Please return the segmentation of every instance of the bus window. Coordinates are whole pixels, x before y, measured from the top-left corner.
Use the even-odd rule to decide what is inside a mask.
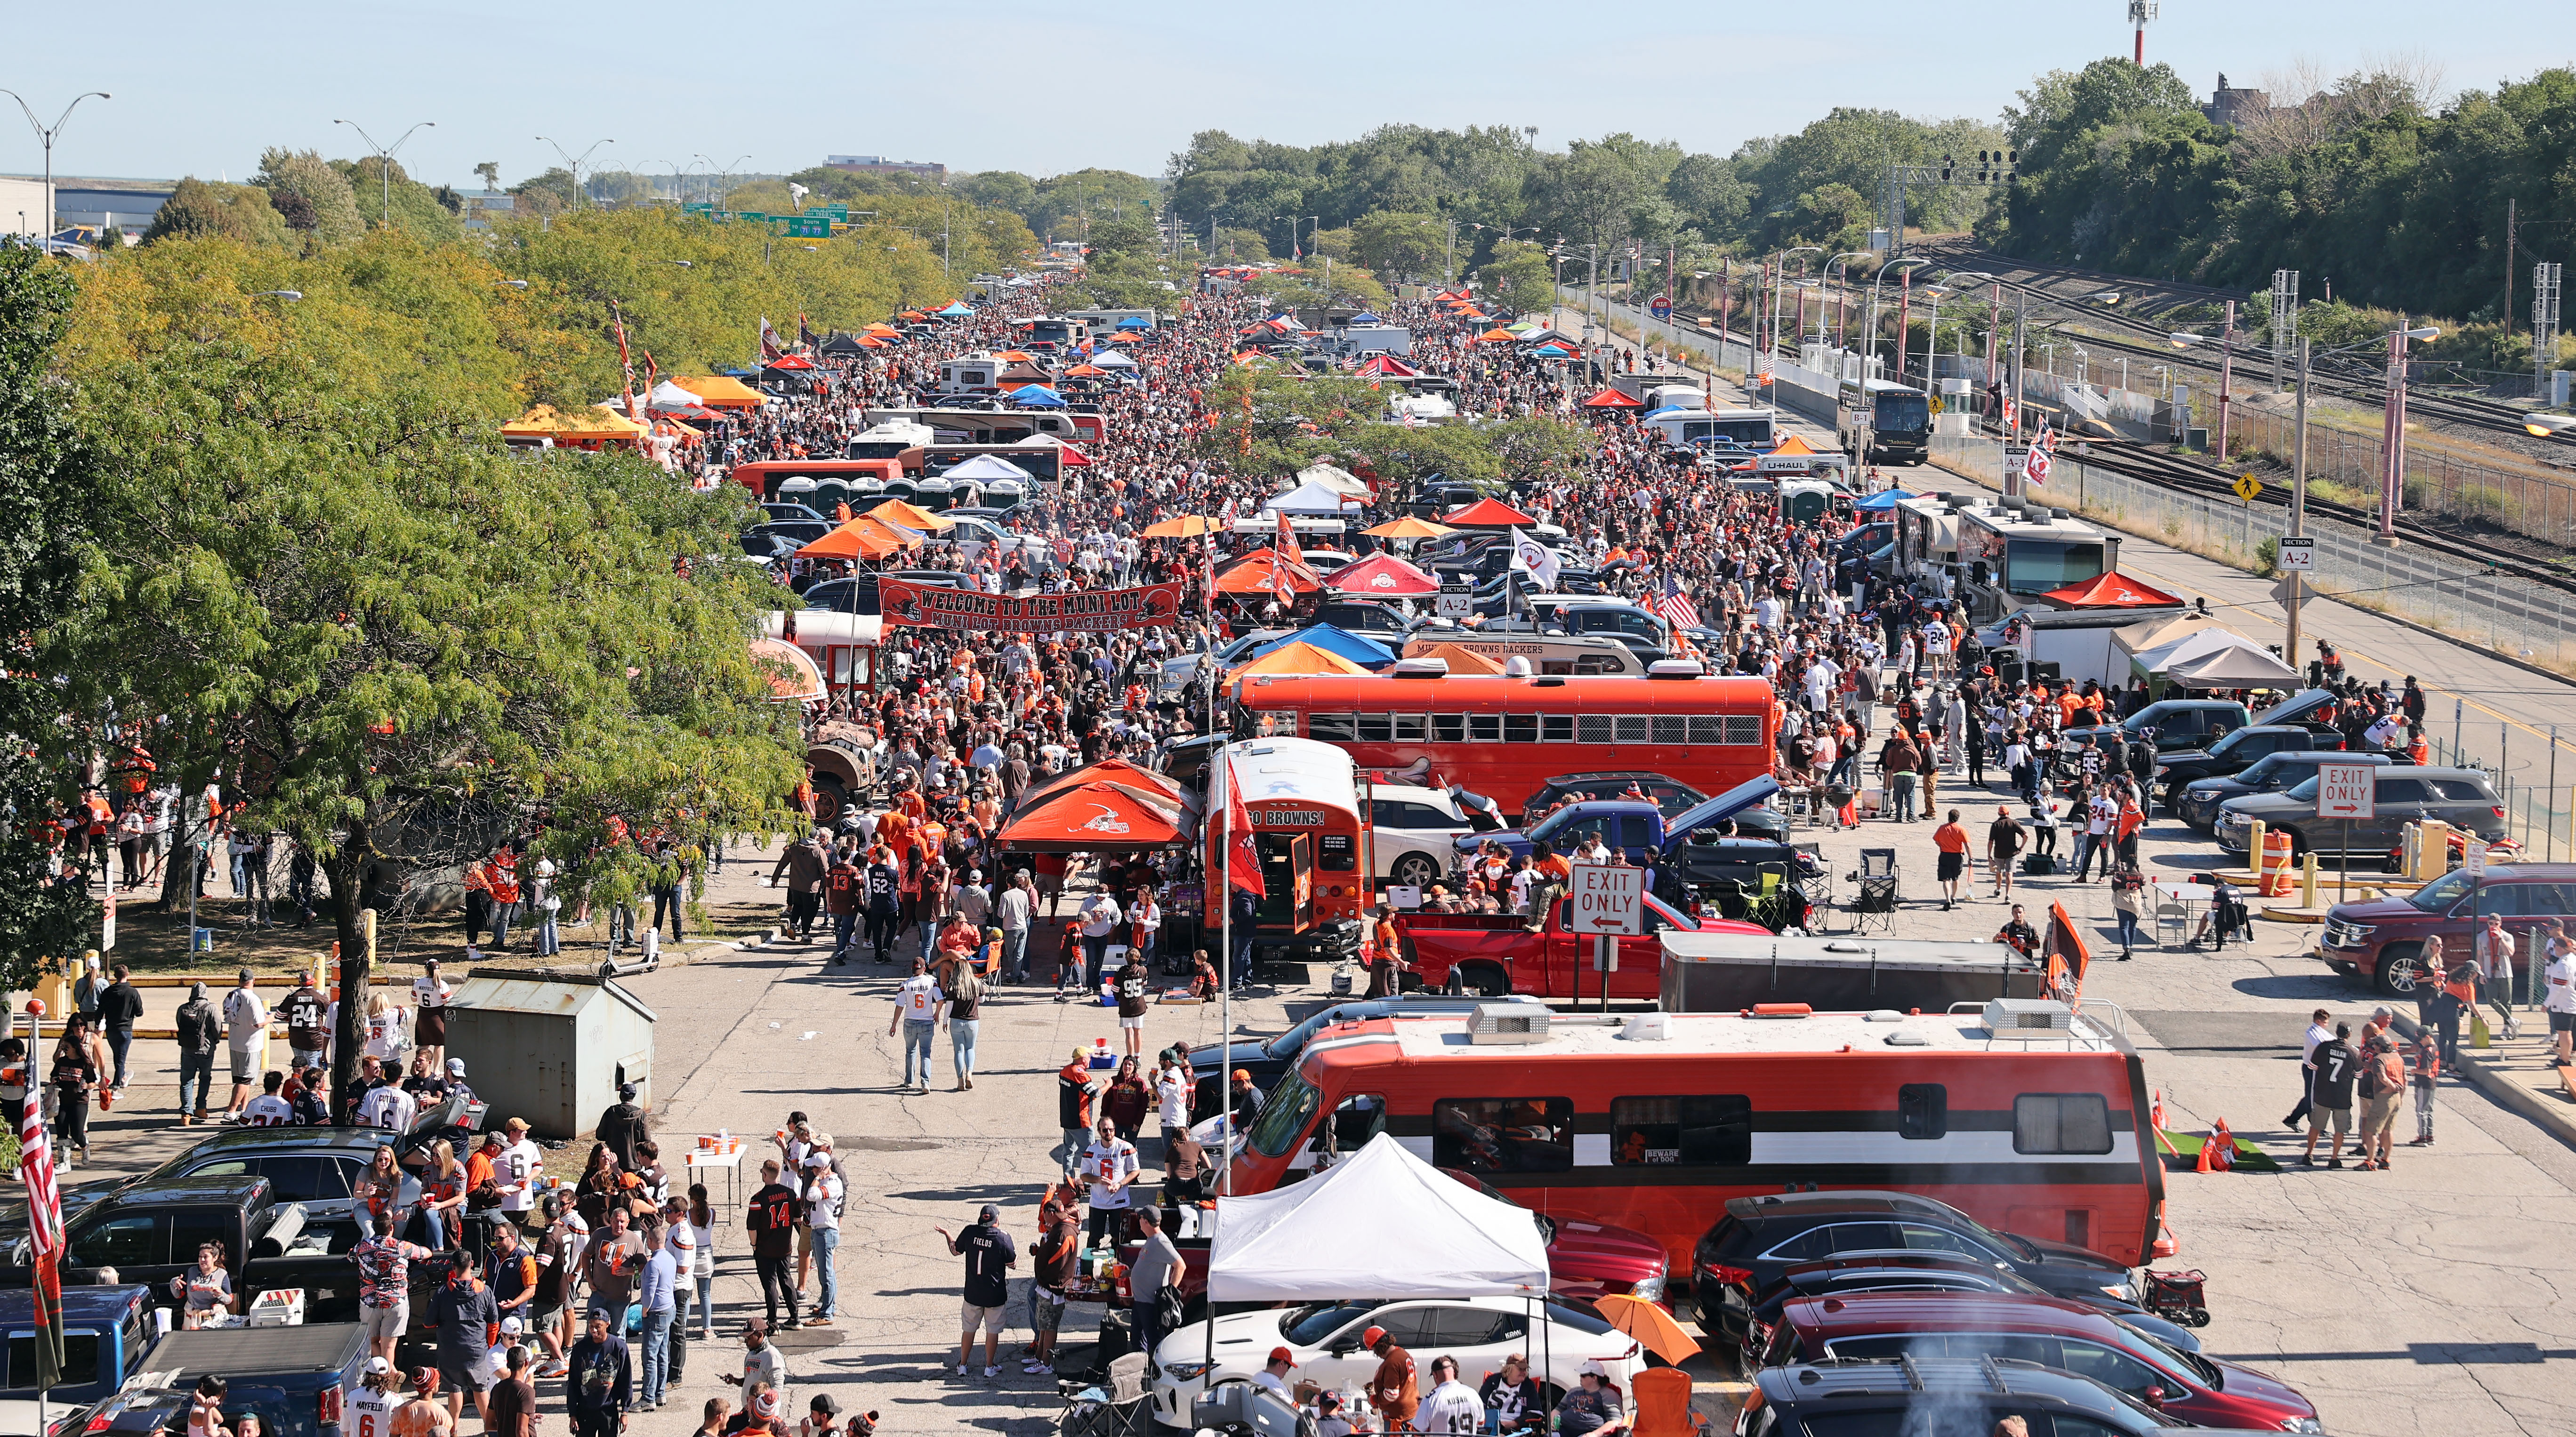
[[[1503,717],[1503,740],[1509,743],[1534,743],[1539,741],[1539,714],[1508,714]]]
[[[1333,872],[1350,872],[1357,866],[1355,835],[1341,832],[1327,832],[1320,835],[1319,846],[1319,865],[1323,870]]]
[[[2014,1107],[2014,1151],[2019,1154],[2107,1154],[2113,1150],[2105,1100],[2100,1094],[2027,1094],[2016,1097]]]
[[[1458,714],[1436,714],[1429,717],[1434,742],[1467,742],[1467,716]]]
[[[1363,742],[1389,742],[1391,727],[1390,715],[1381,714],[1361,714],[1356,716],[1357,740]]]
[[[1320,741],[1343,743],[1354,741],[1357,735],[1355,715],[1343,713],[1310,713],[1307,717],[1307,737]]]
[[[1613,1099],[1610,1111],[1613,1162],[1621,1164],[1700,1166],[1746,1165],[1750,1163],[1750,1098],[1740,1095],[1693,1095],[1673,1097],[1629,1097]]]
[[[1247,1132],[1247,1141],[1254,1151],[1273,1158],[1281,1156],[1305,1130],[1320,1101],[1320,1093],[1300,1074],[1292,1074],[1272,1091]]]
[[[1900,1084],[1898,1098],[1898,1132],[1903,1139],[1939,1139],[1947,1135],[1947,1101],[1945,1084]]]
[[[1479,1173],[1563,1172],[1571,1169],[1573,1107],[1570,1098],[1442,1099],[1433,1104],[1434,1165]]]
[[[1503,718],[1499,715],[1476,714],[1468,716],[1470,742],[1502,742]]]
[[[1329,1123],[1318,1130],[1311,1146],[1321,1159],[1329,1161],[1332,1157],[1354,1153],[1384,1130],[1387,1107],[1382,1096],[1362,1094],[1345,1099],[1336,1108]]]

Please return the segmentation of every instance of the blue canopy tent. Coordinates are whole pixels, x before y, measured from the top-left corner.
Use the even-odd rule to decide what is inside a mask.
[[[1871,512],[1889,512],[1900,502],[1917,496],[1901,489],[1889,489],[1856,501],[1853,507],[1856,511]]]
[[[1373,313],[1362,312],[1351,317],[1346,323],[1350,326],[1384,324],[1383,318]]]
[[[1140,330],[1150,330],[1153,326],[1152,322],[1138,316],[1128,316],[1118,321],[1116,328],[1123,331]]]
[[[1255,650],[1250,657],[1257,658],[1292,643],[1303,642],[1333,653],[1374,670],[1393,664],[1397,655],[1378,643],[1330,624],[1317,624],[1287,636]]]
[[[1011,404],[1020,407],[1033,407],[1056,408],[1066,407],[1066,401],[1053,389],[1045,385],[1031,384],[1013,392],[1010,397]]]
[[[973,315],[976,311],[960,302],[952,302],[952,304],[935,312],[938,316],[947,317],[968,317]]]

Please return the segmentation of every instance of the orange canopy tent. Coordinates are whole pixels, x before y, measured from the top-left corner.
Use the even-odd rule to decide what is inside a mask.
[[[1800,436],[1793,433],[1784,438],[1770,453],[1782,456],[1811,455],[1820,452]]]
[[[1492,498],[1486,498],[1444,516],[1440,522],[1452,527],[1501,528],[1534,526],[1538,520]]]
[[[1218,531],[1223,527],[1217,520],[1193,515],[1159,521],[1147,527],[1141,534],[1147,538],[1192,538]]]
[[[827,697],[828,690],[819,666],[811,656],[795,645],[780,639],[761,637],[749,641],[753,657],[767,667],[774,700],[781,702],[819,701]]]
[[[1310,675],[1367,676],[1371,670],[1340,655],[1301,641],[1285,644],[1230,671],[1228,679],[1249,675]]]
[[[1436,658],[1447,662],[1450,675],[1495,675],[1504,672],[1502,663],[1487,655],[1452,644],[1428,644],[1418,653],[1408,653],[1407,658]]]
[[[1273,550],[1265,548],[1254,552],[1217,576],[1214,586],[1218,593],[1247,594],[1273,591],[1279,586],[1274,576],[1284,573],[1290,593],[1316,592],[1323,587],[1322,579],[1302,563],[1284,558]]]
[[[891,325],[880,322],[867,325],[862,333],[868,335],[891,338],[900,337],[901,331]]]
[[[1580,403],[1583,408],[1643,408],[1643,401],[1627,395],[1615,389],[1605,387]]]
[[[1030,787],[1023,795],[1016,811],[1025,812],[1040,807],[1065,790],[1089,782],[1109,782],[1138,791],[1148,802],[1160,807],[1175,807],[1195,813],[1200,805],[1198,795],[1167,776],[1141,767],[1123,759],[1109,758],[1071,770]]]
[[[994,836],[998,848],[1023,852],[1123,852],[1165,847],[1182,838],[1178,809],[1152,802],[1150,791],[1106,780],[1094,780],[1062,788],[1034,808],[1025,807]]]
[[[1411,516],[1406,516],[1360,531],[1368,536],[1395,539],[1418,539],[1444,536],[1454,531],[1445,525]]]
[[[1510,342],[1516,340],[1517,336],[1497,326],[1474,337],[1478,340],[1488,342]]]
[[[1014,349],[1001,352],[993,356],[996,360],[1006,362],[1034,362],[1034,356],[1026,352]]]
[[[559,410],[549,404],[539,404],[518,418],[502,425],[499,430],[505,437],[551,439],[560,445],[606,442],[632,442],[649,433],[649,427],[599,405],[575,410]]]
[[[759,408],[767,401],[765,396],[730,376],[717,375],[700,377],[674,377],[674,382],[684,389],[699,396],[706,406],[716,408]]]
[[[2116,571],[2044,593],[2040,597],[2065,608],[2132,608],[2180,606],[2185,602],[2180,597],[2146,586]]]
[[[869,516],[864,515],[853,519],[799,549],[796,556],[803,558],[850,559],[880,559],[922,543],[918,536],[904,533]]]
[[[1105,375],[1106,371],[1085,362],[1064,371],[1064,377],[1095,377]]]
[[[892,525],[923,532],[944,532],[955,527],[953,521],[899,499],[890,499],[866,511],[866,516]]]
[[[878,348],[893,347],[893,341],[871,334],[863,336],[857,341],[862,347],[871,348]]]

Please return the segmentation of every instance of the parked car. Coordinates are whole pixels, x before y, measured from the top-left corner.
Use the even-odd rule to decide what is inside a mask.
[[[1193,1399],[1217,1381],[1251,1378],[1274,1347],[1288,1348],[1300,1378],[1334,1390],[1365,1385],[1380,1361],[1359,1340],[1374,1325],[1425,1363],[1431,1355],[1452,1355],[1465,1373],[1496,1371],[1511,1354],[1529,1354],[1537,1380],[1568,1391],[1579,1385],[1578,1368],[1596,1361],[1622,1389],[1647,1366],[1640,1344],[1584,1305],[1551,1298],[1534,1326],[1529,1303],[1519,1297],[1492,1296],[1426,1300],[1354,1300],[1234,1313],[1213,1318],[1213,1337],[1198,1324],[1186,1324],[1163,1339],[1154,1356],[1161,1373],[1152,1391],[1152,1413],[1162,1423],[1187,1428]]]
[[[1530,932],[1523,914],[1402,913],[1394,920],[1400,941],[1419,981],[1426,987],[1499,996],[1517,993],[1552,999],[1600,996],[1605,978],[1612,997],[1653,1000],[1661,990],[1662,933],[1677,930],[1766,936],[1772,931],[1752,922],[1709,916],[1695,922],[1648,893],[1642,897],[1641,934],[1617,937],[1619,961],[1616,973],[1586,977],[1591,968],[1594,936],[1567,930],[1571,898],[1552,904],[1540,932]]]
[[[2314,775],[2319,764],[2330,762],[2358,763],[2384,766],[2394,761],[2389,754],[2313,749],[2277,752],[2260,759],[2233,775],[2198,778],[2180,786],[2168,788],[2168,801],[2175,815],[2191,828],[2205,834],[2213,832],[2219,809],[2226,800],[2253,794],[2274,793],[2294,786]]]
[[[2164,700],[2152,704],[2117,724],[2066,730],[2060,737],[2060,749],[2078,747],[2088,735],[2098,744],[2110,742],[2115,731],[2121,743],[2133,741],[2150,725],[2156,729],[2155,747],[2159,753],[2207,748],[2226,734],[2251,725],[2251,718],[2245,704],[2218,700]]]
[[[1705,801],[1707,796],[1688,785],[1660,774],[1641,771],[1597,771],[1554,776],[1524,802],[1523,826],[1542,820],[1557,801],[1579,795],[1591,798],[1612,798],[1634,789],[1654,803],[1669,820]]]
[[[2026,1360],[2091,1378],[2178,1421],[2200,1426],[2322,1433],[2316,1407],[2297,1390],[2251,1368],[2201,1355],[2180,1353],[2081,1304],[2044,1297],[1907,1292],[1797,1298],[1786,1304],[1765,1367],[1838,1358],[1989,1358]]]
[[[2034,1437],[2184,1437],[2161,1412],[2088,1378],[2023,1360],[1923,1359],[1846,1360],[1768,1368],[1752,1375],[1754,1387],[1734,1425],[1735,1437],[1798,1437],[1802,1434],[1828,1434],[1832,1437],[1986,1437],[2007,1417],[2019,1417]]]
[[[1692,1288],[1701,1329],[1722,1343],[1740,1343],[1756,1297],[1772,1289],[1789,1267],[1845,1254],[1897,1250],[1945,1251],[2005,1266],[2053,1295],[2101,1293],[2132,1302],[2138,1297],[2128,1269],[2113,1260],[2076,1245],[1996,1232],[1937,1199],[1901,1192],[1856,1190],[1734,1198],[1694,1248]]]
[[[2052,1295],[2005,1265],[1952,1252],[1906,1250],[1848,1254],[1788,1267],[1772,1287],[1756,1296],[1740,1351],[1743,1371],[1756,1368],[1778,1325],[1782,1308],[1794,1299],[1866,1292],[1914,1291],[2045,1297]],[[2200,1338],[2190,1330],[2147,1311],[2133,1302],[2096,1291],[2066,1295],[2069,1299],[2136,1327],[2168,1346],[2191,1354],[2201,1350]]]
[[[816,511],[805,504],[789,501],[767,501],[759,504],[758,508],[765,514],[768,521],[797,520],[829,523],[829,517]]]
[[[59,1380],[43,1395],[49,1425],[113,1393],[143,1369],[143,1359],[157,1337],[150,1291],[140,1284],[64,1288],[62,1293],[63,1361]],[[32,1288],[0,1293],[0,1331],[9,1337],[10,1360],[0,1386],[0,1437],[48,1437],[38,1426],[37,1374],[32,1360],[34,1316]]]
[[[2500,914],[2516,939],[2516,991],[2527,991],[2529,966],[2539,948],[2538,929],[2545,920],[2576,914],[2576,863],[2520,863],[2490,867],[2480,876],[2457,868],[2408,895],[2333,905],[2328,911],[2314,956],[2340,973],[2363,980],[2385,995],[2412,996],[2437,963],[2455,963],[2471,954],[2472,939],[2488,914]]]
[[[1445,878],[1452,866],[1456,841],[1477,831],[1445,788],[1379,784],[1369,787],[1367,800],[1376,878],[1384,882],[1427,889]]]
[[[227,1383],[223,1406],[228,1419],[244,1412],[257,1412],[269,1437],[343,1437],[347,1401],[361,1386],[369,1353],[365,1330],[354,1322],[170,1332],[154,1345],[145,1362],[149,1381],[136,1383],[101,1404],[82,1426],[87,1437],[148,1437],[187,1432],[194,1387],[201,1378],[220,1375]],[[426,1324],[416,1322],[404,1339],[406,1360],[422,1355]]]
[[[137,1178],[126,1180],[131,1186],[187,1178],[264,1177],[271,1183],[271,1202],[344,1201],[351,1197],[353,1180],[373,1161],[375,1150],[385,1139],[384,1132],[360,1127],[235,1128],[217,1132]],[[398,1145],[399,1158],[409,1145]]]
[[[1417,623],[1387,604],[1364,599],[1322,603],[1317,611],[1315,620],[1398,648]]]
[[[2341,733],[2327,726],[2283,725],[2255,725],[2233,730],[2207,747],[2160,752],[2155,775],[2155,790],[2171,805],[2183,788],[2196,779],[2229,776],[2276,752],[2342,750],[2347,746]]]
[[[2220,805],[2214,834],[2221,849],[2235,854],[2248,850],[2252,821],[2262,820],[2269,831],[2289,834],[2295,854],[2366,854],[2375,859],[2399,840],[2403,826],[2430,817],[2486,839],[2502,838],[2507,830],[2503,802],[2486,775],[2475,769],[2391,764],[2379,767],[2375,775],[2374,816],[2366,819],[2319,819],[2316,814],[2317,777],[2312,776],[2288,790],[2230,798]]]
[[[1527,828],[1465,835],[1456,841],[1454,867],[1465,867],[1488,840],[1498,844],[1510,859],[1534,852],[1535,843],[1548,842],[1557,853],[1569,853],[1587,833],[1599,831],[1606,846],[1620,852],[1631,864],[1644,861],[1648,848],[1672,853],[1674,845],[1717,833],[1723,824],[1732,822],[1735,836],[1781,843],[1786,839],[1786,818],[1766,804],[1780,790],[1777,781],[1765,775],[1698,803],[1667,819],[1664,809],[1652,799],[1597,799],[1568,804]]]

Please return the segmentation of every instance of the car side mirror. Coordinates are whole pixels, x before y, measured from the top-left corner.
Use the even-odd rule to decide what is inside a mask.
[[[2166,1389],[2160,1385],[2150,1385],[2143,1395],[2143,1399],[2149,1406],[2162,1409],[2166,1398]]]
[[[1328,1348],[1329,1355],[1337,1359],[1346,1358],[1358,1349],[1356,1344],[1344,1343],[1337,1343]]]

